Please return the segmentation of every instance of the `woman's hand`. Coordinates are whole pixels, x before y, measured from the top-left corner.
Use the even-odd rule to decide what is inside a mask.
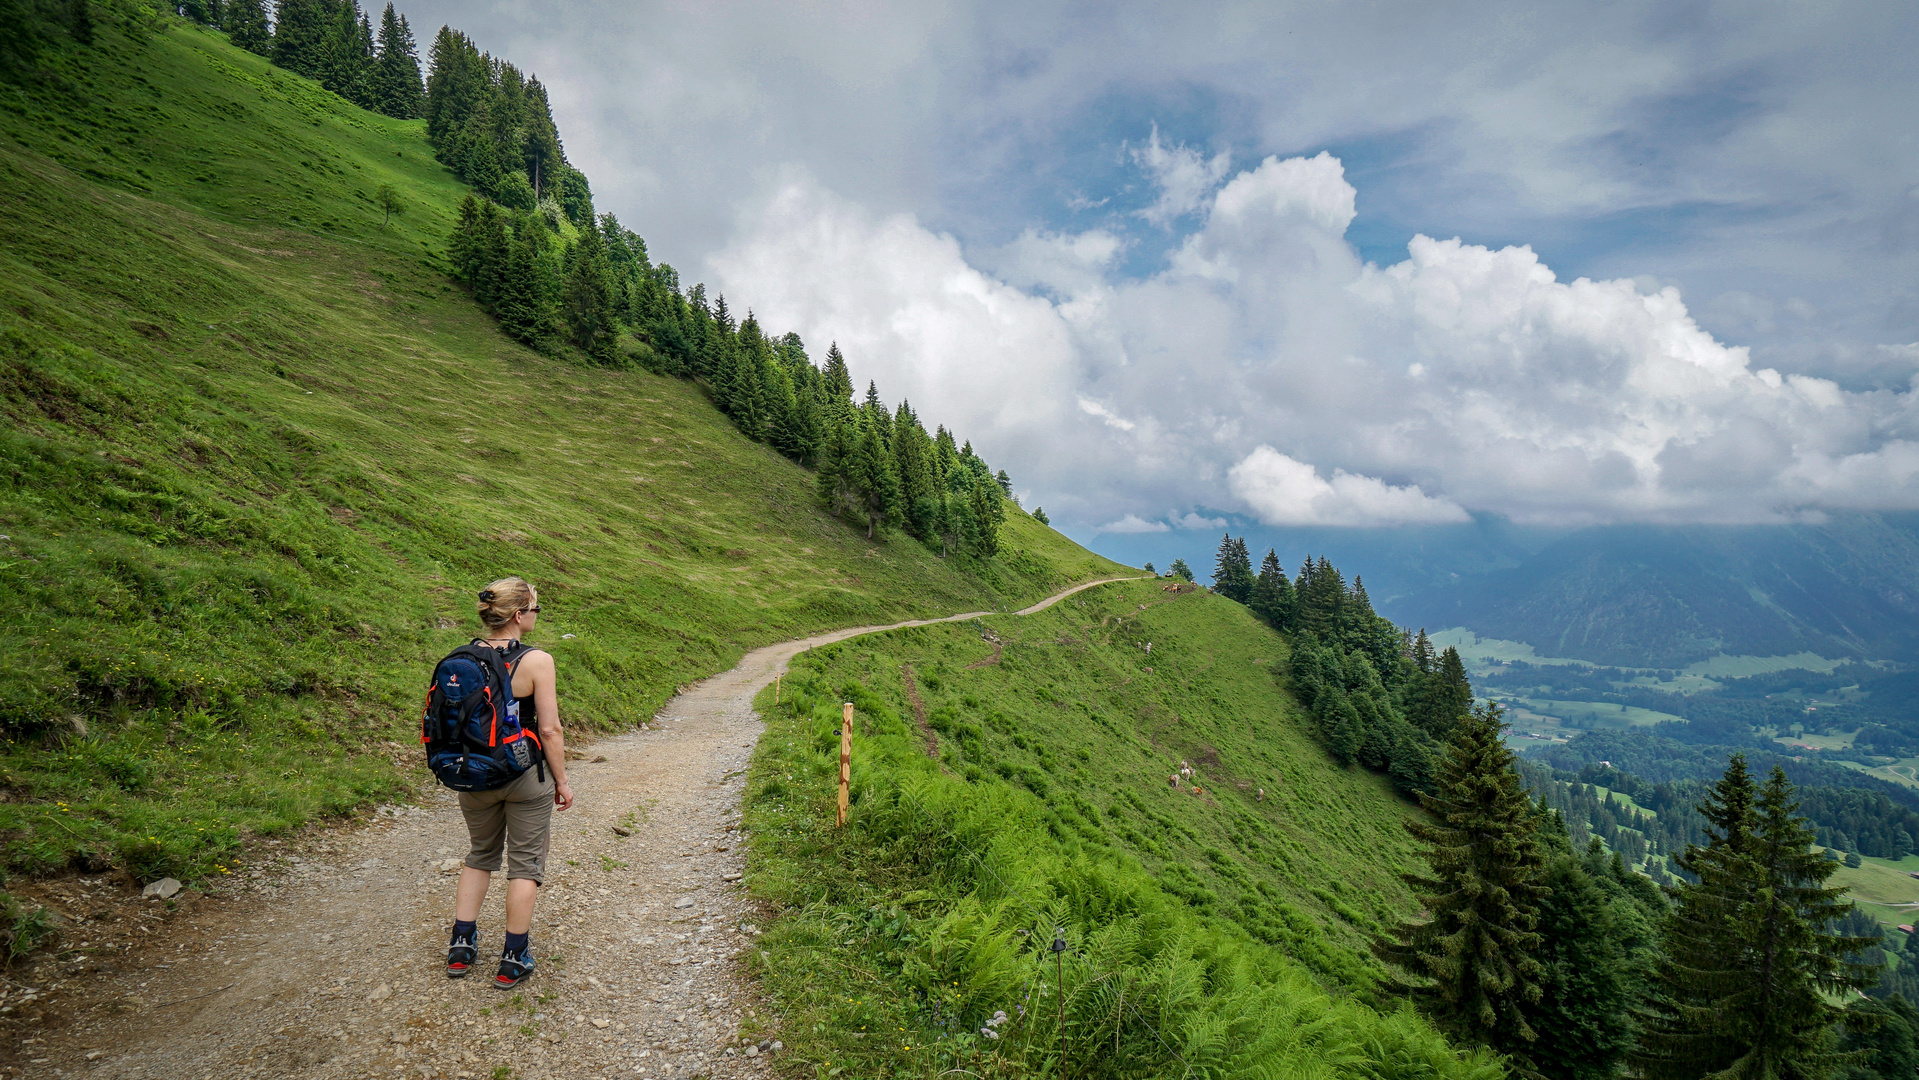
[[[569,782],[563,779],[555,784],[554,795],[557,809],[562,811],[569,810],[575,799]]]

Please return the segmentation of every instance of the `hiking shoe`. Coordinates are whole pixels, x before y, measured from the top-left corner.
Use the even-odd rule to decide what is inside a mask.
[[[535,967],[535,962],[530,945],[517,954],[503,952],[494,983],[495,987],[503,990],[512,988],[531,975]]]
[[[454,937],[448,948],[446,973],[449,978],[462,978],[466,976],[474,964],[477,957],[477,945],[473,936]]]

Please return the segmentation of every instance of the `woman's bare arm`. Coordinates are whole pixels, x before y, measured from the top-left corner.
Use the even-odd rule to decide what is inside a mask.
[[[559,810],[569,809],[574,798],[566,775],[564,737],[557,704],[556,669],[552,657],[543,651],[529,653],[522,662],[527,673],[534,680],[533,694],[540,741],[549,770],[555,779],[555,800]]]

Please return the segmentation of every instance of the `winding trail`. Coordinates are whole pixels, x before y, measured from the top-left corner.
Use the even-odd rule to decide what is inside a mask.
[[[735,960],[751,951],[756,908],[738,883],[745,859],[738,827],[744,771],[763,727],[751,699],[800,652],[854,636],[995,614],[972,613],[841,630],[755,649],[726,671],[691,686],[664,706],[645,729],[600,741],[569,766],[577,804],[555,818],[552,848],[533,928],[539,972],[514,995],[488,986],[500,939],[502,887],[493,889],[481,918],[482,970],[464,981],[447,980],[441,970],[456,871],[467,844],[453,795],[435,787],[421,807],[383,807],[372,825],[290,850],[232,894],[165,916],[158,900],[125,917],[133,944],[112,974],[68,976],[62,1026],[41,1026],[0,1074],[192,1080],[244,1077],[425,1077],[472,1080],[507,1074],[526,1080],[608,1077],[771,1077],[772,1031],[742,1043],[742,1021],[752,1031],[756,988]],[[1132,576],[1083,583],[1015,613],[1033,615],[1082,590]],[[62,982],[35,991],[58,998]]]

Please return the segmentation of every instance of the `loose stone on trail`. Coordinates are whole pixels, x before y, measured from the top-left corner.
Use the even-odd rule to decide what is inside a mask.
[[[157,897],[161,899],[169,899],[179,893],[183,887],[181,882],[171,877],[164,877],[145,886],[142,891],[142,898]]]

